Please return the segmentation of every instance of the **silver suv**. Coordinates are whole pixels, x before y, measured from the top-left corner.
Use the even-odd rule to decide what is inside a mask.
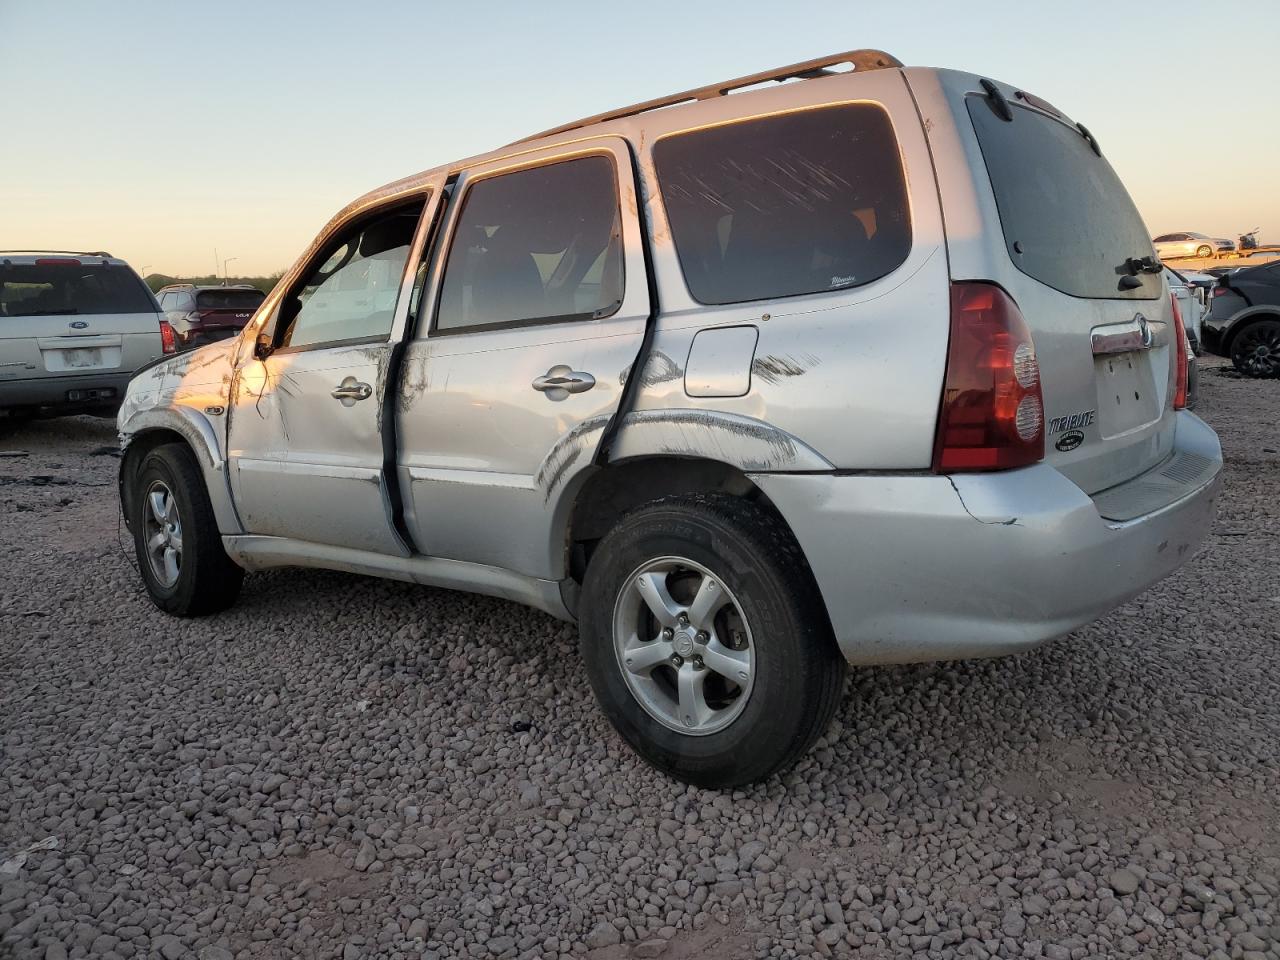
[[[966,73],[906,67],[881,51],[856,51],[693,90],[587,119],[381,187],[336,215],[259,309],[241,336],[156,365],[133,381],[118,421],[125,446],[119,488],[148,591],[161,608],[176,615],[210,614],[234,602],[244,571],[284,565],[327,567],[506,597],[580,624],[582,665],[608,718],[645,759],[677,778],[718,788],[763,779],[795,762],[825,729],[840,699],[846,666],[999,655],[1025,650],[1090,622],[1170,572],[1192,555],[1210,523],[1222,460],[1216,434],[1185,408],[1186,339],[1143,223],[1091,133],[1033,94]]]
[[[15,417],[37,413],[116,412],[132,374],[142,366],[175,350],[173,335],[161,318],[156,300],[136,272],[124,261],[104,252],[85,253],[56,251],[0,251],[0,416]]]

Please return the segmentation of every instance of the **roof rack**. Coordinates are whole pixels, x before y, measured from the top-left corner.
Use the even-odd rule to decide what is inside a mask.
[[[588,117],[541,132],[517,141],[522,143],[558,134],[594,124],[628,117],[652,110],[693,101],[706,100],[726,95],[735,90],[771,81],[780,82],[791,79],[811,79],[840,72],[828,68],[848,64],[859,73],[878,69],[897,68],[904,66],[896,57],[877,49],[859,49],[801,62],[681,92]]]
[[[54,254],[84,256],[104,257],[111,258],[111,254],[105,251],[82,251],[60,250],[0,250],[0,255],[7,254]]]

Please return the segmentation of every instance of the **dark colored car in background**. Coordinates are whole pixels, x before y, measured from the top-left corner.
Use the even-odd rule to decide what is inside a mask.
[[[1236,369],[1247,376],[1258,378],[1280,378],[1280,261],[1231,271],[1220,277],[1212,298],[1209,312],[1202,322],[1202,346],[1217,355],[1231,359]]]
[[[174,330],[179,348],[183,350],[237,336],[266,297],[262,291],[249,285],[219,286],[201,286],[190,284],[172,284],[161,288],[156,294],[166,318]]]

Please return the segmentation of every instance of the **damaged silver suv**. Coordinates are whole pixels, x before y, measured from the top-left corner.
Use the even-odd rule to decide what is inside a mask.
[[[158,607],[180,617],[213,613],[234,602],[245,570],[297,564],[358,572],[511,598],[580,625],[582,663],[607,717],[644,758],[673,777],[718,788],[763,779],[793,764],[823,732],[839,702],[846,667],[1020,652],[1090,622],[1170,572],[1192,555],[1210,523],[1222,460],[1216,434],[1186,409],[1186,338],[1143,222],[1091,133],[1033,94],[967,73],[904,66],[882,51],[856,51],[733,80],[589,118],[380,188],[340,211],[260,307],[242,335],[148,367],[132,381],[118,422],[124,446],[119,488],[147,588]]]

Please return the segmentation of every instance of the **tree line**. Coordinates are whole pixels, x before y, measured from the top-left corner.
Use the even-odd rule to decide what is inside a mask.
[[[188,283],[200,286],[232,285],[249,284],[265,293],[269,294],[284,273],[278,272],[268,276],[246,277],[232,277],[225,279],[211,275],[188,277],[177,277],[154,273],[148,274],[144,281],[153,293],[166,285],[178,283]]]

